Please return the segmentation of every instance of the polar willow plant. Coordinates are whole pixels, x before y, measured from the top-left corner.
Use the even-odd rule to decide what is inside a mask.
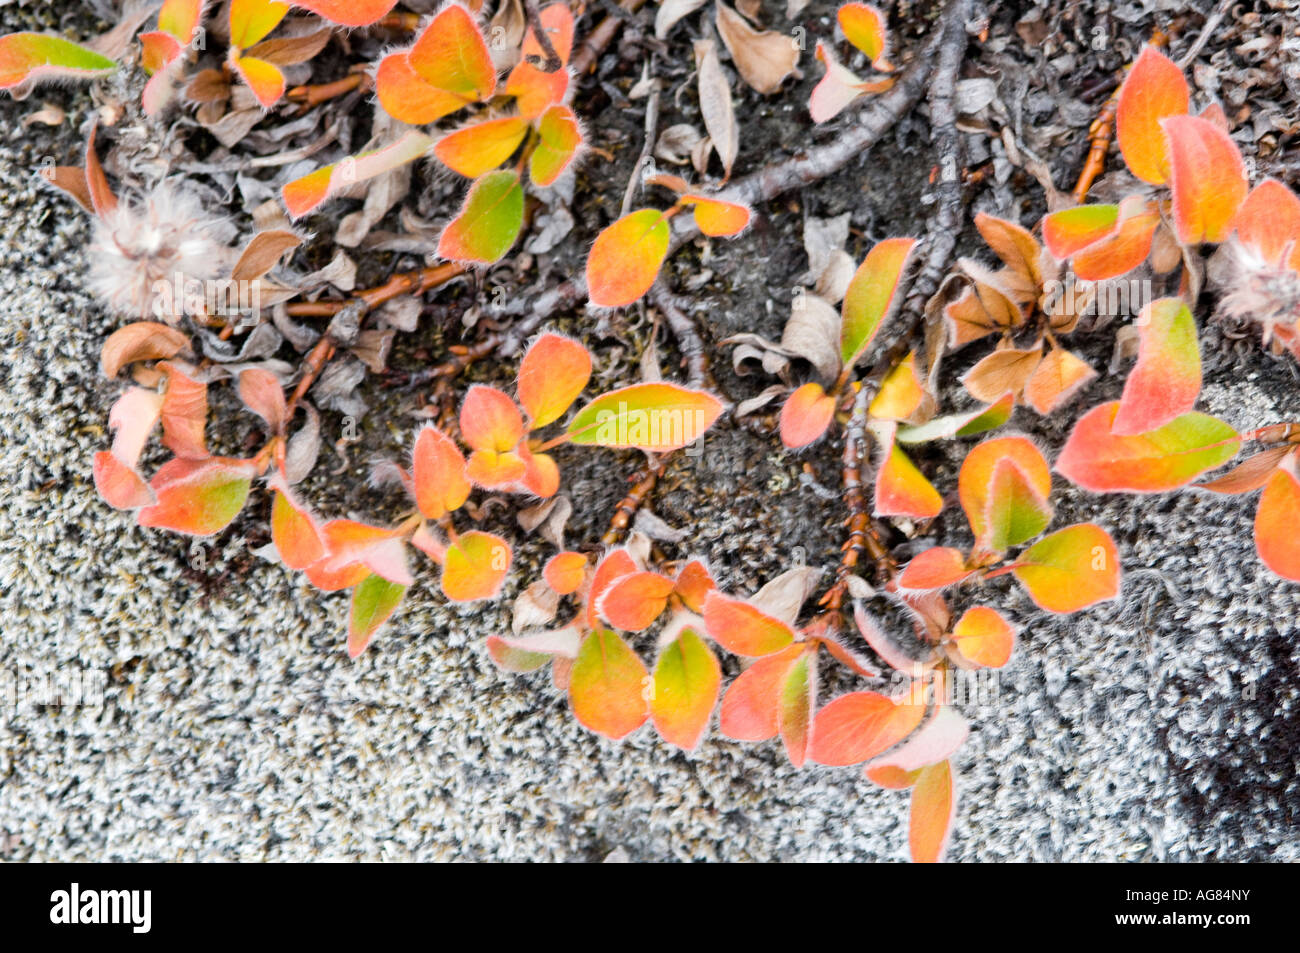
[[[1137,184],[1122,201],[1053,210],[1035,227],[981,213],[972,223],[999,264],[963,259],[925,307],[925,341],[901,317],[919,241],[898,235],[875,242],[858,266],[843,252],[844,281],[835,294],[800,296],[791,324],[818,340],[810,374],[782,347],[783,379],[757,400],[783,399],[772,427],[786,450],[814,457],[840,438],[847,536],[834,582],[810,608],[822,572],[795,564],[753,594],[724,591],[726,571],[687,551],[672,559],[640,531],[620,534],[669,455],[696,441],[730,409],[707,389],[651,379],[589,396],[594,359],[584,343],[543,328],[544,315],[491,331],[429,372],[444,405],[411,438],[408,458],[377,465],[372,477],[401,486],[409,504],[390,521],[322,517],[301,489],[319,451],[319,414],[307,397],[336,354],[382,371],[390,333],[361,326],[372,310],[510,256],[535,205],[572,184],[589,142],[574,105],[575,16],[569,4],[502,1],[492,22],[518,26],[509,43],[489,42],[480,1],[446,3],[426,18],[400,12],[396,0],[164,0],[138,44],[145,117],[190,109],[208,129],[240,100],[255,121],[280,122],[296,103],[309,110],[340,91],[374,90],[377,135],[364,150],[283,183],[279,221],[244,240],[174,181],[141,195],[113,190],[90,129],[83,165],[45,170],[94,220],[92,285],[123,323],[102,345],[102,373],[125,386],[108,414],[112,443],[89,463],[99,496],[143,526],[203,538],[226,530],[259,494],[270,504],[268,556],[324,591],[351,591],[346,652],[360,656],[417,583],[412,549],[437,564],[439,592],[452,603],[498,598],[513,567],[512,541],[479,527],[481,494],[522,503],[534,527],[558,511],[564,478],[553,450],[565,444],[644,451],[648,475],[621,505],[602,545],[565,546],[561,530],[546,534],[557,550],[516,598],[509,631],[486,639],[486,652],[506,672],[548,671],[581,726],[616,741],[650,723],[667,746],[695,751],[715,726],[729,740],[779,743],[791,765],[860,766],[873,784],[910,792],[909,852],[919,862],[942,858],[957,811],[955,757],[970,732],[951,689],[961,677],[1008,664],[1021,627],[995,599],[1009,577],[1043,613],[1074,614],[1121,596],[1120,550],[1104,527],[1088,521],[1053,528],[1052,471],[1089,492],[1161,493],[1193,485],[1218,494],[1262,491],[1254,524],[1259,558],[1282,578],[1300,580],[1300,421],[1271,422],[1244,432],[1196,409],[1202,384],[1196,308],[1207,275],[1224,319],[1253,324],[1270,350],[1300,358],[1300,198],[1274,179],[1251,185],[1223,110],[1211,102],[1193,114],[1191,90],[1178,67],[1155,47],[1145,47],[1119,89],[1115,109],[1119,149]],[[272,276],[306,238],[295,226],[336,198],[363,195],[388,173],[427,159],[466,181],[464,197],[436,238],[438,263],[339,301],[307,300]],[[653,172],[637,183],[672,200],[623,212],[598,233],[585,259],[585,296],[595,310],[629,307],[651,293],[675,241],[691,230],[722,239],[743,234],[757,213],[737,197],[758,195]],[[1082,413],[1056,457],[1008,426],[1018,407],[1059,415],[1098,377],[1071,341],[1088,298],[1144,266],[1172,291],[1148,303],[1117,343],[1136,359],[1119,398]],[[837,29],[872,76],[863,80],[822,41],[815,52],[825,71],[807,103],[810,121],[821,124],[908,79],[893,66],[885,14],[857,1],[838,8]],[[48,81],[95,80],[121,68],[120,44],[23,33],[0,37],[0,86],[19,98]],[[276,304],[331,319],[295,369],[256,350],[270,329],[256,308],[239,305],[233,319],[186,297],[191,280],[247,285]],[[751,28],[741,14],[719,3],[714,21],[744,80],[763,95],[776,91],[799,59],[784,36]],[[401,33],[400,41],[321,89],[287,89],[290,75],[363,28]],[[227,381],[260,429],[240,454],[224,455],[209,444],[210,391]],[[997,342],[960,380],[976,406],[940,411],[942,357],[993,337]],[[450,380],[475,360],[522,351],[513,390],[473,383],[456,399]],[[917,447],[966,443],[954,488],[936,486]],[[943,545],[912,545],[900,566],[898,540],[924,540],[953,500],[965,516]],[[726,84],[714,47],[702,42],[700,85]],[[829,665],[841,665],[858,687],[825,699]],[[1225,474],[1204,479],[1251,442],[1260,449]],[[148,6],[112,33],[134,35],[154,13]],[[164,460],[148,473],[144,461],[156,433]],[[875,356],[884,329],[897,332],[893,348]],[[661,18],[665,33],[690,10]],[[1059,293],[1068,278],[1083,297]],[[735,142],[722,162],[730,178]]]

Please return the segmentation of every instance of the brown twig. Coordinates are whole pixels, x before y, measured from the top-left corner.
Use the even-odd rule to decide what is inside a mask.
[[[881,577],[891,582],[897,574],[897,567],[872,520],[867,501],[862,469],[867,455],[868,388],[860,388],[856,396],[845,434],[842,461],[843,498],[848,514],[845,524],[849,533],[841,548],[842,554],[835,582],[819,602],[831,612],[841,609],[849,581],[865,552],[873,560]]]
[[[355,90],[368,91],[372,86],[372,79],[366,71],[353,72],[342,78],[329,83],[295,86],[286,93],[286,98],[291,101],[302,104],[306,110]]]
[[[928,99],[931,140],[939,170],[935,188],[936,212],[928,225],[925,256],[913,279],[902,309],[902,314],[910,316],[909,328],[902,336],[907,339],[914,335],[923,317],[924,305],[935,292],[952,258],[961,229],[963,202],[961,171],[963,167],[961,142],[955,104],[956,86],[968,39],[964,25],[969,16],[970,0],[953,0],[940,29],[938,58],[929,85]]]
[[[713,386],[707,351],[693,319],[682,310],[661,276],[652,287],[648,296],[651,303],[663,316],[665,321],[675,338],[687,372],[687,386],[696,389]]]
[[[619,502],[611,519],[608,529],[602,538],[602,544],[613,545],[618,543],[648,496],[653,491],[663,470],[661,462],[657,461],[643,467],[634,473],[629,479],[633,484],[627,495]]]
[[[466,272],[467,268],[463,264],[449,262],[395,275],[382,285],[354,293],[350,299],[312,302],[297,302],[286,305],[287,313],[295,317],[331,317],[351,302],[362,301],[368,310],[401,296],[411,294],[421,294],[450,281]]]
[[[625,12],[624,16],[609,14],[592,30],[581,44],[571,58],[571,66],[575,75],[581,76],[593,68],[597,59],[617,34],[630,14],[634,13],[644,4],[646,0],[622,0],[617,8]]]
[[[553,73],[561,69],[564,64],[554,47],[548,34],[541,21],[540,14],[536,0],[521,0],[526,19],[533,35],[542,49],[545,60],[532,55],[528,59],[532,65],[547,73]]]

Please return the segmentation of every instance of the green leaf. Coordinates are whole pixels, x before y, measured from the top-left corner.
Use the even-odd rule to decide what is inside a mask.
[[[566,431],[573,443],[618,448],[636,448],[651,452],[666,452],[683,447],[699,439],[723,411],[723,403],[710,394],[663,382],[629,386],[601,395],[588,404],[575,415]]]
[[[484,175],[473,183],[460,214],[446,227],[439,240],[438,255],[448,260],[486,264],[495,263],[505,256],[517,239],[523,224],[524,194],[517,172],[510,170],[502,170]]]
[[[37,81],[60,78],[91,78],[114,70],[118,66],[114,61],[92,50],[59,37],[27,32],[22,32],[0,37],[0,89],[12,88],[30,79]]]
[[[916,242],[909,238],[888,238],[876,244],[868,254],[852,278],[842,305],[841,349],[843,366],[851,366],[864,353],[886,317],[892,312],[899,283]]]
[[[353,591],[349,624],[348,653],[354,659],[367,647],[375,633],[393,613],[404,597],[407,586],[391,582],[373,573],[360,582]]]

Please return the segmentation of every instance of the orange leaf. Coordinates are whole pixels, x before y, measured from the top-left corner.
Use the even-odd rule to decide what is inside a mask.
[[[1010,569],[1038,606],[1051,612],[1067,614],[1115,597],[1119,593],[1121,569],[1115,544],[1107,532],[1096,524],[1082,523],[1070,526],[1045,537],[1020,555]]]
[[[590,378],[592,367],[591,355],[583,345],[573,339],[548,331],[536,339],[530,346],[521,363],[517,385],[519,403],[528,415],[530,429],[538,429],[560,418],[582,392]]]
[[[955,643],[962,656],[975,665],[1000,669],[1008,661],[1015,647],[1016,629],[999,613],[990,607],[976,606],[967,610],[953,627],[952,634]]]
[[[566,595],[577,591],[585,581],[588,562],[586,555],[578,552],[567,551],[556,554],[548,561],[543,570],[543,577],[552,590],[561,595]]]
[[[441,577],[441,589],[448,599],[457,602],[467,602],[496,597],[500,590],[511,562],[512,555],[510,546],[505,540],[493,534],[472,529],[456,538],[447,549]]]
[[[747,228],[751,220],[751,210],[745,205],[723,201],[695,194],[685,194],[678,199],[679,204],[692,207],[695,223],[704,235],[719,237],[729,237],[738,235]]]
[[[920,769],[913,791],[909,827],[909,847],[913,861],[919,863],[933,863],[941,861],[945,852],[955,810],[956,799],[950,762],[946,760]]]
[[[1185,414],[1150,432],[1131,436],[1113,434],[1112,425],[1120,405],[1117,401],[1099,405],[1077,421],[1055,464],[1056,470],[1075,484],[1095,492],[1162,492],[1184,486],[1201,474],[1222,464],[1235,455],[1240,446],[1240,437],[1232,427],[1213,417],[1196,412]]]
[[[841,4],[837,12],[837,20],[846,39],[871,60],[873,68],[887,71],[890,67],[886,59],[888,48],[888,33],[883,14],[874,6],[858,2]]]
[[[1017,489],[1021,485],[1031,500],[1035,497],[1044,503],[1051,492],[1051,474],[1046,460],[1034,444],[1024,437],[1002,437],[984,441],[969,452],[962,464],[959,474],[959,497],[979,546],[987,544],[1000,526],[1006,528],[997,515],[1021,502]],[[1011,478],[1006,467],[998,468],[1004,462],[1021,477],[1019,484]]]
[[[598,625],[597,606],[606,589],[621,577],[638,571],[638,566],[626,549],[614,549],[597,563],[588,595],[586,615],[587,625],[594,628]]]
[[[1251,190],[1237,214],[1233,227],[1243,245],[1253,250],[1269,265],[1280,265],[1285,257],[1290,268],[1300,271],[1300,199],[1286,186],[1274,179],[1266,179]]]
[[[638,632],[650,626],[666,608],[668,596],[674,591],[674,581],[656,572],[641,571],[625,575],[615,581],[604,593],[598,605],[599,613],[615,628],[630,632]]]
[[[790,626],[744,601],[727,596],[715,590],[708,593],[704,603],[704,617],[706,630],[710,638],[734,654],[752,657],[767,655],[783,649],[794,641],[794,633]]]
[[[417,126],[434,122],[471,104],[472,100],[429,84],[414,68],[407,53],[399,51],[388,55],[381,60],[375,74],[376,94],[381,106],[392,118]]]
[[[780,433],[782,442],[787,448],[796,449],[809,445],[822,437],[832,421],[836,407],[836,399],[826,394],[821,384],[817,382],[808,382],[794,391],[785,402],[780,413]]]
[[[836,766],[854,765],[875,757],[906,738],[919,726],[925,711],[925,705],[899,704],[887,696],[873,692],[854,692],[835,699],[818,712],[814,724],[810,757],[820,764]]]
[[[269,34],[282,21],[289,11],[289,4],[276,0],[231,0],[229,12],[229,33],[232,46],[238,49],[247,49]]]
[[[704,563],[696,558],[686,563],[679,572],[675,582],[675,592],[691,612],[702,613],[705,601],[709,592],[717,589],[716,584]]]
[[[438,520],[451,511],[458,509],[469,496],[471,484],[466,475],[466,463],[461,451],[450,437],[434,426],[425,426],[418,435],[413,449],[412,476],[414,495],[421,514],[428,519]]]
[[[1076,277],[1082,281],[1103,281],[1122,276],[1140,266],[1150,254],[1154,234],[1161,221],[1157,205],[1153,202],[1143,204],[1140,210],[1127,215],[1124,202],[1120,207],[1121,222],[1115,233],[1077,253],[1072,262]]]
[[[251,90],[261,106],[265,109],[270,109],[283,97],[286,87],[286,81],[284,75],[278,67],[266,61],[250,56],[244,56],[234,60],[231,64],[240,77]]]
[[[943,504],[940,494],[903,451],[899,445],[891,440],[886,458],[876,476],[873,511],[875,516],[904,516],[922,519],[933,517],[941,511]]]
[[[1189,245],[1204,242],[1221,242],[1228,236],[1233,221],[1247,196],[1248,184],[1243,161],[1238,149],[1226,132],[1209,120],[1190,116],[1174,116],[1162,121],[1168,139],[1171,159],[1170,186],[1173,198],[1172,210],[1175,227],[1180,241]]]
[[[693,750],[701,739],[717,702],[721,681],[721,669],[718,661],[705,642],[691,628],[684,628],[675,640],[662,648],[655,666],[650,711],[657,731],[664,740],[684,750]]]
[[[872,418],[887,420],[904,420],[916,412],[925,397],[925,390],[916,368],[916,351],[911,351],[904,360],[895,365],[882,381],[878,392],[869,405],[868,412]]]
[[[453,3],[444,6],[425,28],[407,54],[412,68],[427,83],[438,89],[454,94],[469,102],[484,102],[492,98],[496,90],[496,74],[487,44],[474,17],[463,6]]]
[[[664,213],[654,209],[641,209],[624,216],[606,228],[597,236],[587,260],[586,275],[589,296],[592,303],[601,307],[621,307],[635,302],[650,289],[666,256],[669,242],[669,228]]]
[[[450,169],[466,177],[474,179],[500,166],[515,152],[530,128],[529,120],[519,117],[504,117],[474,124],[452,133],[440,140],[435,148],[435,156]]]
[[[548,73],[529,62],[530,57],[546,60],[541,46],[530,27],[525,37],[521,50],[521,59],[508,77],[505,92],[516,97],[520,115],[531,118],[541,115],[549,106],[560,103],[566,95],[570,79],[568,70],[564,68]],[[539,19],[557,55],[567,64],[574,37],[574,23],[572,14],[565,3],[552,3],[540,11]]]
[[[1295,465],[1293,456],[1290,468],[1285,465],[1276,470],[1269,479],[1261,496],[1255,518],[1254,529],[1257,551],[1260,558],[1269,569],[1281,577],[1294,581],[1300,581],[1300,523],[1300,482],[1292,471]]]
[[[791,666],[807,650],[803,644],[794,644],[777,653],[758,659],[733,681],[723,699],[720,716],[720,728],[723,734],[735,740],[756,742],[770,739],[778,733],[781,690]]]
[[[298,502],[286,484],[282,482],[275,485],[271,516],[271,533],[273,542],[282,562],[291,569],[303,570],[319,561],[326,554],[320,529],[312,515]]]
[[[322,530],[327,555],[317,564],[309,569],[308,575],[319,588],[343,588],[338,586],[323,586],[320,582],[335,582],[357,575],[352,567],[358,565],[397,584],[410,586],[414,581],[407,564],[405,545],[398,530],[370,525],[347,519],[336,519],[325,523]]]
[[[517,491],[528,493],[543,499],[551,498],[559,490],[561,479],[558,465],[550,455],[543,453],[533,453],[525,442],[521,442],[516,451],[519,458],[523,460],[525,467],[523,475],[519,478]]]
[[[475,384],[468,390],[461,407],[459,420],[462,436],[467,444],[475,450],[506,452],[513,450],[525,434],[525,427],[517,405],[507,394],[493,387]]]
[[[1083,205],[1051,213],[1044,217],[1042,226],[1044,242],[1052,256],[1061,261],[1068,260],[1079,252],[1114,234],[1118,226],[1120,210],[1119,205]]]
[[[1154,185],[1162,185],[1168,179],[1171,169],[1167,143],[1161,131],[1160,123],[1165,117],[1185,115],[1189,107],[1189,88],[1182,72],[1175,63],[1153,46],[1146,45],[1134,63],[1119,92],[1116,110],[1116,133],[1119,146],[1129,169],[1136,177]]]
[[[649,677],[641,660],[625,642],[614,633],[604,629],[596,629],[584,639],[572,669],[569,691],[570,704],[576,718],[584,727],[615,740],[621,739],[644,723],[649,714],[646,696]]]
[[[332,22],[351,27],[359,27],[373,24],[389,13],[396,4],[397,0],[293,0],[294,5],[308,10]]]
[[[163,444],[178,456],[190,459],[203,459],[209,456],[206,446],[204,433],[208,407],[207,398],[207,385],[190,378],[169,362],[161,362],[156,366],[167,375],[167,386],[161,410],[163,430]]]
[[[1046,415],[1070,401],[1079,391],[1096,378],[1098,372],[1072,352],[1058,347],[1052,347],[1025,383],[1023,395],[1025,402],[1040,414]]]

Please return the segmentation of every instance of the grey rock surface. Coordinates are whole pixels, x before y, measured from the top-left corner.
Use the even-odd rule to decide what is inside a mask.
[[[622,745],[599,740],[576,725],[545,675],[517,678],[497,672],[481,645],[508,622],[508,602],[455,609],[441,603],[427,570],[395,622],[356,663],[342,652],[346,596],[321,594],[277,567],[247,562],[245,538],[228,532],[204,552],[208,568],[196,574],[188,541],[138,528],[94,496],[90,456],[107,445],[106,416],[116,388],[97,375],[99,345],[114,325],[84,293],[86,222],[66,201],[38,186],[33,171],[48,149],[67,162],[81,141],[73,129],[29,133],[15,120],[38,108],[39,99],[0,106],[0,473],[0,670],[8,696],[0,713],[0,857],[19,860],[304,860],[313,859],[600,860],[619,847],[633,860],[892,860],[906,857],[907,797],[875,788],[853,769],[790,769],[776,743],[746,747],[712,736],[690,756],[665,747],[645,727]],[[970,713],[975,730],[955,760],[962,790],[951,860],[1300,860],[1300,588],[1271,578],[1255,558],[1249,532],[1254,499],[1087,497],[1058,480],[1058,525],[1091,518],[1115,533],[1127,572],[1124,601],[1067,618],[1047,617],[1008,585],[1000,603],[1026,627],[993,704]],[[659,514],[690,531],[729,587],[747,592],[782,568],[781,539],[797,538],[815,562],[834,562],[836,510],[796,483],[799,461],[766,448],[776,480],[741,502],[693,497],[687,473],[666,493]],[[1206,409],[1244,427],[1297,416],[1296,369],[1206,328]],[[105,684],[102,705],[37,705],[15,692],[31,676],[84,674]],[[1055,451],[1069,422],[1023,415],[1015,421]],[[625,469],[607,467],[596,525],[619,494]],[[1118,394],[1120,379],[1107,377],[1072,410]],[[575,494],[602,474],[579,470]],[[13,28],[13,13],[0,10],[0,33]],[[740,242],[732,254],[741,262],[755,247]]]

